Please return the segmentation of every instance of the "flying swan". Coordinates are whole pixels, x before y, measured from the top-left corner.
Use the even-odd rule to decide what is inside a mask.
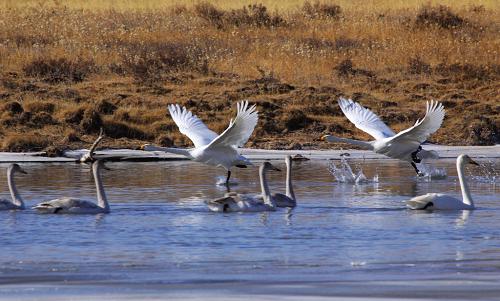
[[[235,192],[226,193],[224,197],[218,199],[206,201],[206,203],[211,211],[218,212],[252,212],[275,211],[277,206],[271,195],[267,182],[266,174],[268,170],[281,171],[268,162],[264,162],[259,168],[259,172],[260,182],[263,199],[262,199],[261,195],[245,194],[233,193]]]
[[[406,202],[408,207],[415,210],[471,210],[475,209],[474,203],[471,196],[467,183],[465,181],[464,168],[465,164],[480,165],[467,155],[461,154],[457,159],[456,164],[463,200],[444,194],[436,193],[430,193],[410,199]]]
[[[274,201],[277,207],[296,207],[297,204],[292,185],[292,181],[291,177],[292,171],[292,159],[290,155],[285,156],[286,169],[286,183],[285,181],[286,189],[286,194],[279,193],[275,193],[270,196]],[[263,195],[261,195],[259,199],[263,200]]]
[[[361,147],[392,158],[410,162],[419,176],[423,175],[418,169],[415,163],[420,163],[422,159],[429,158],[435,158],[436,156],[433,152],[422,149],[421,145],[428,137],[439,129],[444,118],[445,112],[443,105],[436,101],[427,102],[426,107],[426,114],[422,120],[417,120],[414,126],[396,134],[373,112],[350,99],[340,98],[338,102],[341,109],[345,116],[358,128],[371,135],[375,140],[368,142],[326,135],[322,136],[320,140],[325,140],[329,142],[340,142],[347,143]]]
[[[97,160],[92,165],[92,170],[95,182],[97,193],[97,205],[93,202],[69,197],[60,198],[45,202],[43,202],[33,207],[35,209],[40,213],[67,214],[88,214],[109,213],[110,211],[109,205],[106,196],[102,182],[100,170],[103,168],[107,169],[101,160]]]
[[[25,209],[24,202],[19,193],[16,187],[14,180],[14,174],[17,172],[27,174],[27,172],[22,169],[18,164],[11,164],[7,170],[7,177],[9,190],[11,195],[12,201],[5,199],[0,199],[0,210],[20,210]]]
[[[190,149],[159,147],[148,144],[143,145],[141,148],[146,151],[163,151],[183,155],[197,162],[224,167],[227,171],[226,185],[228,185],[231,174],[231,167],[234,166],[244,168],[252,164],[248,159],[238,153],[237,148],[242,146],[247,142],[253,131],[258,121],[258,113],[255,109],[255,105],[248,107],[248,101],[237,103],[237,116],[231,120],[228,127],[222,134],[218,135],[207,127],[196,115],[194,115],[184,107],[181,108],[178,104],[168,106],[169,112],[181,133],[185,134],[193,143],[195,147]]]

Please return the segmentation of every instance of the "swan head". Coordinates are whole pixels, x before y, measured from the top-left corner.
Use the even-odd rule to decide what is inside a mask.
[[[9,170],[11,170],[13,172],[17,172],[25,174],[27,174],[27,172],[22,168],[21,167],[21,166],[16,163],[9,165]]]
[[[148,150],[151,146],[151,144],[142,144],[139,149],[143,151],[148,151]]]
[[[332,136],[330,135],[324,135],[320,137],[321,142],[322,141],[330,142],[334,142],[336,141],[331,141]]]
[[[281,170],[270,163],[271,162],[266,161],[262,164],[261,168],[265,170],[268,170],[281,171]]]
[[[479,166],[479,164],[467,155],[465,154],[461,154],[458,158],[460,162],[463,162],[465,164],[470,164]]]

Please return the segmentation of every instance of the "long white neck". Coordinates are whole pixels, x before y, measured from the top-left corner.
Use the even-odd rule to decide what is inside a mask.
[[[145,152],[146,151],[160,151],[167,152],[175,154],[183,155],[188,157],[191,158],[191,156],[188,149],[176,148],[160,147],[158,146],[148,145],[144,147]]]
[[[326,139],[329,142],[335,142],[346,143],[358,146],[364,148],[364,149],[373,150],[373,146],[371,143],[363,141],[345,138],[342,138],[329,135]]]
[[[94,163],[92,167],[93,171],[93,174],[95,182],[97,194],[97,205],[102,208],[107,212],[109,212],[109,206],[105,192],[102,182],[101,176],[100,173],[100,164],[96,162],[97,163]]]
[[[12,199],[13,204],[22,208],[24,208],[24,203],[16,187],[14,180],[14,172],[12,168],[10,168],[9,167],[7,176],[8,180],[8,185],[9,189]]]
[[[262,194],[265,203],[274,207],[275,207],[274,200],[272,199],[270,191],[267,182],[265,166],[261,166],[259,169],[260,182]]]
[[[286,196],[294,200],[295,200],[295,197],[292,185],[292,174],[291,176],[292,168],[292,164],[291,160],[287,159],[286,162],[287,167],[286,178]]]
[[[457,171],[459,179],[462,195],[463,199],[463,203],[471,206],[474,207],[474,204],[470,193],[469,188],[465,180],[464,167],[464,163],[462,158],[458,158],[460,159],[457,159]]]

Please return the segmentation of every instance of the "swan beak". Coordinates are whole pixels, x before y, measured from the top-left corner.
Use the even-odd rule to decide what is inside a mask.
[[[19,169],[19,172],[25,174],[29,174],[23,169]]]
[[[282,170],[278,168],[274,166],[273,166],[272,170],[279,171],[280,171]]]
[[[470,158],[470,162],[468,163],[478,166],[480,165],[475,161],[471,159]]]
[[[322,141],[326,141],[326,139],[328,136],[329,135],[325,135],[321,136],[320,140]]]

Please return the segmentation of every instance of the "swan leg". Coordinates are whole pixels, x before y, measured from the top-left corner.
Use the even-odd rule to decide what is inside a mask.
[[[229,182],[231,174],[231,172],[232,171],[228,170],[226,181],[227,182],[225,182],[227,186],[229,186]]]
[[[421,172],[419,170],[414,162],[411,162],[412,167],[414,168],[418,176],[423,176],[425,175]]]
[[[411,157],[413,161],[413,162],[417,163],[421,163],[421,159],[417,157],[417,154],[422,150],[422,146],[420,144],[418,148],[415,152],[411,153]]]

